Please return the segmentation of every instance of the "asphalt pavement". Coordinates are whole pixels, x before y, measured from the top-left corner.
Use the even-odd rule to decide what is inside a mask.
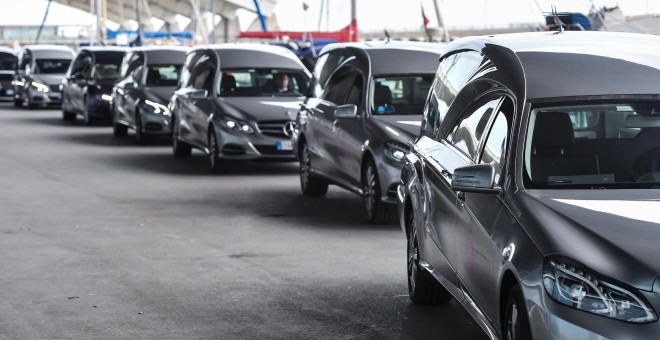
[[[326,198],[308,198],[301,195],[296,163],[232,163],[223,174],[210,174],[205,157],[196,151],[190,159],[174,159],[167,141],[156,141],[146,146],[137,146],[132,134],[125,138],[113,138],[110,126],[86,127],[82,122],[64,123],[59,110],[16,109],[9,103],[0,103],[0,339],[481,339],[485,335],[457,302],[437,307],[414,306],[408,300],[405,269],[405,237],[397,225],[377,226],[366,224],[360,197],[332,186]]]

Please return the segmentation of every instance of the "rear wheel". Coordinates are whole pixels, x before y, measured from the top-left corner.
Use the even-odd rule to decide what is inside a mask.
[[[95,121],[93,117],[90,115],[89,108],[88,104],[89,104],[87,95],[85,96],[83,104],[83,109],[84,121],[86,125],[90,126],[94,125]]]
[[[209,159],[209,163],[211,172],[215,173],[219,173],[222,169],[221,163],[222,161],[219,156],[219,146],[216,133],[214,128],[210,125],[208,136],[208,143],[209,153],[208,155]]]
[[[519,286],[515,284],[510,291],[504,311],[504,315],[502,328],[504,332],[505,339],[510,340],[523,340],[532,339],[527,313],[524,303],[524,299]]]
[[[328,183],[320,178],[314,176],[311,172],[311,158],[308,146],[303,142],[301,148],[300,171],[300,181],[303,194],[307,196],[323,196],[327,193],[328,187]]]
[[[423,268],[419,265],[419,246],[416,227],[414,223],[414,217],[411,212],[407,222],[408,237],[407,254],[407,266],[409,297],[413,303],[421,305],[430,305],[445,304],[449,302],[453,296]]]
[[[148,136],[143,133],[142,123],[141,119],[141,115],[139,111],[135,110],[135,134],[138,146],[139,145],[143,145],[147,143]]]
[[[370,223],[377,224],[388,224],[394,222],[396,215],[394,207],[386,204],[381,201],[381,193],[380,184],[377,173],[376,167],[372,159],[368,159],[362,172],[363,196],[363,201],[368,220]]]
[[[178,158],[182,158],[189,157],[191,154],[192,149],[190,145],[184,142],[179,140],[179,131],[178,120],[174,117],[172,124],[172,145],[173,155]]]

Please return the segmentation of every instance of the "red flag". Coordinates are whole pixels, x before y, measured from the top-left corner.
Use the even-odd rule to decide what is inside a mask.
[[[425,14],[423,6],[421,6],[421,9],[423,21],[423,26],[426,27],[427,27],[430,21],[429,20]]]
[[[307,3],[303,2],[302,1],[303,10],[306,11],[308,10],[309,6]]]

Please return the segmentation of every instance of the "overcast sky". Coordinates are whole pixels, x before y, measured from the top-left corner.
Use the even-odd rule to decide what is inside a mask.
[[[538,22],[543,20],[539,8],[545,11],[550,11],[550,5],[555,4],[559,11],[575,11],[587,14],[591,6],[590,0],[473,0],[438,0],[447,26],[469,26],[504,25],[509,23]],[[430,25],[437,25],[433,0],[357,0],[357,13],[360,29],[364,30],[401,29],[413,29],[422,26],[421,9],[423,5],[426,15],[431,21]],[[302,0],[278,0],[275,11],[283,30],[316,30],[322,0],[304,0],[309,6],[308,11],[303,11]],[[0,11],[0,25],[36,25],[40,23],[47,4],[47,0],[0,0],[6,4],[11,2],[11,10]],[[63,5],[53,3],[47,23],[53,25],[87,25],[92,21],[86,13],[70,9]],[[328,25],[324,22],[321,28],[338,29],[348,24],[350,19],[350,0],[327,0],[330,4],[330,21]],[[619,4],[625,15],[636,15],[649,13],[660,13],[660,0],[625,0]],[[593,0],[596,6],[615,6],[619,2],[607,0]],[[243,28],[249,24],[254,15],[242,15],[245,20],[242,24]],[[205,4],[206,0],[200,0],[200,4]]]

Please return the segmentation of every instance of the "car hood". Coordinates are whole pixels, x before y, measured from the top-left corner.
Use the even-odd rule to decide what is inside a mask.
[[[395,129],[395,131],[399,132],[403,131],[407,136],[404,137],[406,142],[410,140],[415,136],[419,135],[422,117],[421,115],[390,115],[388,116],[373,116],[374,122],[380,122],[380,125],[387,126],[391,129]]]
[[[295,120],[297,112],[302,102],[303,98],[293,97],[272,97],[231,97],[217,98],[216,103],[219,107],[221,112],[239,119],[250,121],[275,120]]]
[[[524,223],[525,228],[544,255],[554,255],[565,256],[582,264],[599,274],[619,280],[643,290],[652,290],[654,280],[660,273],[660,247],[658,243],[660,235],[660,190],[531,190],[519,192],[522,214],[531,220]]]
[[[167,105],[169,102],[177,87],[171,86],[173,87],[146,87],[143,89],[145,96],[145,98],[164,105]]]
[[[33,80],[44,84],[47,85],[57,85],[61,84],[63,79],[65,76],[65,74],[35,74],[31,76]]]

